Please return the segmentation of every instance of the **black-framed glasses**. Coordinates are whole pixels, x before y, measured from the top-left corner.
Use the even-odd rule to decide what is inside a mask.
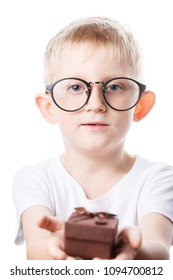
[[[119,111],[126,111],[132,109],[139,101],[143,92],[146,90],[146,86],[133,79],[125,77],[121,77],[113,78],[105,82],[88,82],[84,80],[79,78],[69,77],[70,78],[65,78],[57,81],[51,84],[46,86],[46,93],[50,93],[53,100],[56,105],[61,109],[68,112],[72,112],[77,111],[83,108],[87,103],[90,97],[91,93],[91,85],[96,84],[101,84],[101,92],[107,105],[113,109]]]

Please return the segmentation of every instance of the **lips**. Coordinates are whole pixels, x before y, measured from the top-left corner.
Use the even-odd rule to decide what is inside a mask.
[[[107,129],[109,125],[110,124],[108,124],[104,122],[88,122],[84,123],[80,126],[87,131],[91,132],[89,133],[93,133],[95,134],[96,132],[99,133],[107,131]]]
[[[87,123],[83,123],[82,126],[108,126],[108,124],[100,122],[89,122]]]

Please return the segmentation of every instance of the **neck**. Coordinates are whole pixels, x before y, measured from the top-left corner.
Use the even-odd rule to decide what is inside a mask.
[[[97,155],[96,155],[92,153],[86,153],[86,154],[71,152],[69,153],[65,152],[61,157],[61,159],[64,165],[67,169],[80,171],[84,170],[86,172],[87,170],[91,172],[92,170],[109,167],[108,168],[109,170],[112,165],[114,169],[118,169],[123,165],[127,158],[128,154],[125,152],[117,152],[109,154],[102,154],[101,152]],[[78,166],[81,169],[77,169]]]
[[[106,155],[100,153],[97,157],[90,154],[86,155],[80,153],[74,153],[70,151],[70,153],[65,153],[61,156],[61,160],[64,166],[70,174],[81,186],[89,198],[96,198],[101,195],[102,195],[107,191],[117,182],[124,176],[127,174],[133,165],[135,158],[123,151],[116,152]]]

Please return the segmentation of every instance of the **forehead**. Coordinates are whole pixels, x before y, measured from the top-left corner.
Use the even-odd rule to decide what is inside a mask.
[[[93,80],[94,76],[101,76],[109,78],[117,76],[129,76],[134,77],[134,72],[129,65],[127,60],[121,56],[119,51],[114,46],[110,45],[100,45],[99,47],[90,43],[87,42],[83,43],[75,43],[66,45],[62,47],[60,51],[59,51],[55,60],[54,80],[72,76],[84,78],[88,79],[91,75]]]

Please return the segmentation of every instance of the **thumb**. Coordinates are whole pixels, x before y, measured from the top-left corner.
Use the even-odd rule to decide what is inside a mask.
[[[128,228],[124,228],[120,233],[118,237],[117,243],[120,244],[120,243],[125,244],[129,244],[133,249],[137,249],[141,246],[142,238],[141,232],[138,228],[134,227],[126,227]]]
[[[65,221],[64,223],[64,221],[57,218],[58,217],[50,216],[42,216],[38,219],[37,224],[40,228],[45,229],[51,232],[55,232],[56,231],[64,228]]]

